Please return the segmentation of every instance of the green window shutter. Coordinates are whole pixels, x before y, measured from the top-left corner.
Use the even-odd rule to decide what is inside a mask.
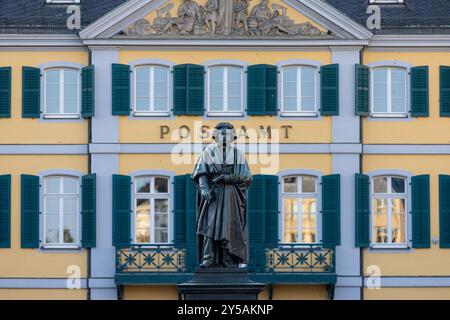
[[[265,183],[266,179],[264,175],[253,175],[253,181],[248,191],[248,205],[247,209],[248,213],[248,232],[249,254],[248,263],[253,272],[263,272],[265,269],[266,260],[265,253],[265,204]]]
[[[341,244],[340,235],[340,174],[335,174],[322,177],[322,240],[324,248],[333,248]]]
[[[450,175],[439,175],[439,199],[440,221],[440,248],[450,248]]]
[[[191,174],[185,175],[186,183],[186,268],[189,273],[196,270],[199,263],[197,245],[197,235],[196,231],[197,213],[196,206],[197,208],[197,186],[191,178]]]
[[[175,227],[174,247],[177,248],[186,250],[185,264],[187,272],[193,272],[197,267],[199,262],[197,248],[197,232],[196,234],[197,212],[197,187],[191,178],[190,174],[174,177],[174,215]]]
[[[83,68],[81,73],[82,83],[82,104],[81,113],[84,118],[94,117],[95,112],[95,67],[92,65]]]
[[[443,117],[450,117],[450,67],[448,66],[441,66],[440,69],[440,116]]]
[[[430,179],[429,175],[412,176],[412,240],[413,248],[430,248]]]
[[[82,211],[81,209],[82,217],[82,234],[81,243],[83,248],[92,248],[96,246],[96,174],[90,174],[82,177]]]
[[[265,199],[265,244],[266,248],[274,248],[278,247],[279,241],[279,230],[278,226],[279,210],[279,187],[278,176],[271,176],[267,175],[269,176],[265,176],[265,193],[264,191]]]
[[[204,111],[204,77],[205,71],[204,66],[192,64],[175,65],[173,69],[174,97],[174,106],[173,111],[175,115],[203,115]]]
[[[370,114],[369,107],[369,80],[370,68],[364,65],[356,64],[355,67],[355,83],[356,87],[355,92],[356,103],[355,101],[356,109],[356,115],[364,116],[368,116]]]
[[[321,87],[321,114],[325,116],[339,116],[339,64],[331,64],[329,65],[325,65],[321,67],[320,77]]]
[[[112,64],[112,115],[130,115],[130,65]]]
[[[429,70],[428,66],[420,66],[411,68],[411,116],[416,117],[429,117]]]
[[[129,247],[131,242],[131,179],[129,176],[121,175],[113,175],[112,179],[113,183],[113,198],[112,211],[113,219],[113,245],[119,248]]]
[[[21,248],[39,248],[39,219],[40,211],[39,207],[40,199],[40,185],[38,176],[26,175],[22,175],[21,178]]]
[[[186,179],[185,175],[183,175],[174,177],[174,247],[182,249],[182,248],[186,248],[186,185]]]
[[[0,118],[11,118],[11,79],[12,75],[11,71],[11,67],[1,67],[0,70]]]
[[[355,177],[355,232],[356,230],[355,239],[355,247],[369,247],[370,243],[370,179],[368,176],[361,174],[356,174]]]
[[[40,118],[40,92],[41,82],[40,69],[31,67],[23,67],[22,70],[22,118]]]
[[[255,116],[273,115],[277,115],[278,107],[277,93],[278,73],[276,66],[263,64],[249,66],[247,69],[247,114]]]
[[[11,193],[11,175],[1,175],[0,178],[0,248],[10,248],[11,246]]]

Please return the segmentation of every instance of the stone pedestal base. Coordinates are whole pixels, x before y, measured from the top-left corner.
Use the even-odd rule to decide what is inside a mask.
[[[194,275],[193,279],[188,282],[180,284],[177,287],[184,300],[257,300],[259,294],[265,286],[265,284],[253,282],[249,279],[246,268],[207,268],[205,269],[199,269]]]

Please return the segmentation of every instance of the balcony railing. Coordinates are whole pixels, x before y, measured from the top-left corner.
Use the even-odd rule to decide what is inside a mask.
[[[265,265],[258,273],[250,261],[248,266],[249,276],[256,281],[262,282],[285,283],[332,283],[336,281],[335,270],[335,251],[331,249],[325,249],[318,245],[296,245],[290,244],[266,250]],[[186,269],[186,249],[176,249],[170,246],[158,245],[147,246],[141,245],[133,245],[129,248],[123,248],[117,249],[116,264],[116,282],[121,283],[177,283],[181,281],[188,281],[192,276],[192,270]]]

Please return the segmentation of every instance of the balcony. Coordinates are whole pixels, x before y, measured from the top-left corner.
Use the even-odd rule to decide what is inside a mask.
[[[336,283],[335,266],[335,251],[331,249],[324,249],[317,245],[284,245],[274,249],[266,249],[265,266],[258,268],[249,263],[248,267],[250,279],[258,282],[278,284],[332,284]],[[178,249],[168,246],[155,245],[150,246],[134,245],[129,248],[117,249],[116,264],[116,283],[120,285],[165,284],[174,284],[188,281],[192,278],[194,270],[187,267],[186,258],[186,250]]]

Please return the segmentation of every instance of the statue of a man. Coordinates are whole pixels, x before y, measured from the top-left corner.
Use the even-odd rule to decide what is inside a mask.
[[[237,267],[239,263],[247,262],[247,229],[246,208],[247,190],[253,180],[244,154],[231,143],[236,139],[236,133],[233,126],[229,123],[220,123],[216,126],[213,136],[215,142],[206,146],[201,154],[192,176],[192,178],[198,186],[201,196],[198,203],[197,233],[199,237],[199,251],[201,258],[200,267],[224,266],[228,268]]]

